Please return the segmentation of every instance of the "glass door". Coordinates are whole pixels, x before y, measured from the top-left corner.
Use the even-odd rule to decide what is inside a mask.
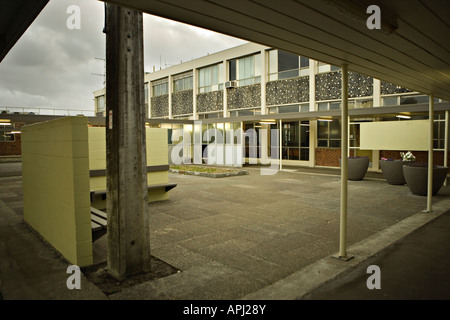
[[[309,161],[310,131],[310,126],[309,121],[304,121],[298,122],[282,122],[282,159],[286,160]]]

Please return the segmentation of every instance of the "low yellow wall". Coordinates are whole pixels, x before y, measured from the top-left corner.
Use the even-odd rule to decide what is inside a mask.
[[[168,133],[167,129],[155,128],[146,128],[147,166],[168,165]],[[103,127],[90,127],[88,131],[89,139],[89,169],[93,170],[106,169],[106,129]],[[149,186],[154,185],[164,184],[168,183],[168,171],[160,171],[156,172],[147,172],[147,182]],[[148,191],[148,198],[149,202],[167,200],[170,194],[163,189],[154,189]],[[106,176],[90,177],[90,189],[95,191],[106,190]],[[106,208],[106,200],[97,199],[91,205],[102,210]]]
[[[428,140],[429,120],[408,120],[406,121],[386,121],[362,123],[360,125],[360,149],[373,150],[400,150],[423,151],[428,150]]]
[[[106,190],[106,177],[96,177],[90,178],[89,170],[106,169],[106,149],[105,128],[88,128],[87,117],[68,117],[60,119],[26,126],[22,128],[22,160],[24,211],[24,220],[58,251],[71,263],[80,266],[85,266],[93,264],[90,206],[105,208],[105,201],[91,204],[90,199],[90,190]],[[162,165],[168,165],[168,145],[166,129],[152,129],[148,128],[146,133],[147,143],[147,161],[149,166]],[[168,183],[168,171],[149,172],[147,177],[149,186]],[[149,201],[158,201],[168,199],[168,193],[163,189],[149,190]]]
[[[23,182],[24,220],[32,227],[70,262],[79,266],[91,265],[93,260],[89,192],[89,173],[87,119],[83,117],[69,117],[61,119],[25,126],[22,129],[22,164]]]

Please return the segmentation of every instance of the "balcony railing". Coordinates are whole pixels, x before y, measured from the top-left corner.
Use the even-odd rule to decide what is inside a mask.
[[[39,115],[62,116],[75,116],[79,115],[90,116],[95,116],[95,110],[70,109],[54,108],[44,108],[22,107],[12,107],[0,106],[0,114],[11,114],[34,115]]]

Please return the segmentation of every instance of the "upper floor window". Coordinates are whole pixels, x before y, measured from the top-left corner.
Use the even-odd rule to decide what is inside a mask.
[[[318,106],[317,109],[319,111],[323,111],[340,109],[341,107],[341,102],[331,101],[333,102],[321,102],[316,105]]]
[[[153,82],[152,87],[152,97],[155,97],[168,94],[168,80],[167,78],[165,79]]]
[[[106,100],[105,95],[101,95],[101,96],[96,97],[96,114],[98,114],[103,113],[106,109]]]
[[[220,90],[223,89],[223,82],[224,76],[223,65],[224,64],[221,63],[210,66],[199,69],[198,81],[199,93],[201,93]]]
[[[269,81],[273,81],[277,80],[293,78],[301,76],[309,75],[309,58],[304,57],[284,51],[280,50],[270,50],[269,53]]]
[[[349,109],[362,108],[368,108],[373,107],[373,100],[371,99],[349,99],[348,102],[348,107]],[[317,103],[317,110],[320,111],[324,111],[341,109],[342,105],[342,103],[339,99],[339,101],[334,100],[336,101],[322,102]]]
[[[425,103],[425,104],[429,103],[429,98],[427,95],[413,94],[414,95],[409,94],[409,95],[386,96],[382,98],[383,104],[383,106],[393,106],[409,104],[418,104]],[[434,98],[434,102],[437,103],[441,100],[436,98]]]
[[[180,74],[173,77],[173,92],[179,92],[193,89],[193,77],[192,72],[188,72],[186,73]]]
[[[230,80],[237,80],[238,86],[243,86],[255,84],[261,82],[261,53],[256,54],[229,61],[229,69]]]
[[[322,62],[318,62],[318,73],[323,73],[327,72],[336,71],[340,70],[340,68],[336,66],[328,64]]]

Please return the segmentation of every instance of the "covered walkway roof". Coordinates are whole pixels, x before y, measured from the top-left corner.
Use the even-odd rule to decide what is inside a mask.
[[[201,27],[254,42],[288,51],[317,60],[336,65],[348,64],[348,69],[399,85],[412,90],[428,94],[450,101],[450,23],[448,19],[450,15],[450,2],[446,0],[297,0],[192,0],[188,1],[168,0],[111,0],[110,2],[139,9],[144,12]],[[6,55],[44,7],[49,0],[18,0],[16,1],[1,1],[0,6],[0,63]],[[366,25],[366,21],[370,15],[366,13],[367,7],[374,4],[381,8],[382,30],[369,30]]]
[[[288,51],[317,60],[339,66],[347,63],[349,70],[387,81],[417,91],[450,101],[450,19],[450,2],[446,0],[283,0],[194,0],[187,1],[168,0],[113,0],[109,2],[138,9],[147,13],[186,23],[272,47]],[[369,30],[365,24],[371,14],[365,13],[369,5],[378,5],[381,10],[382,30]]]
[[[13,1],[1,1],[0,6],[0,63],[3,59],[43,9],[49,0],[17,0]]]

